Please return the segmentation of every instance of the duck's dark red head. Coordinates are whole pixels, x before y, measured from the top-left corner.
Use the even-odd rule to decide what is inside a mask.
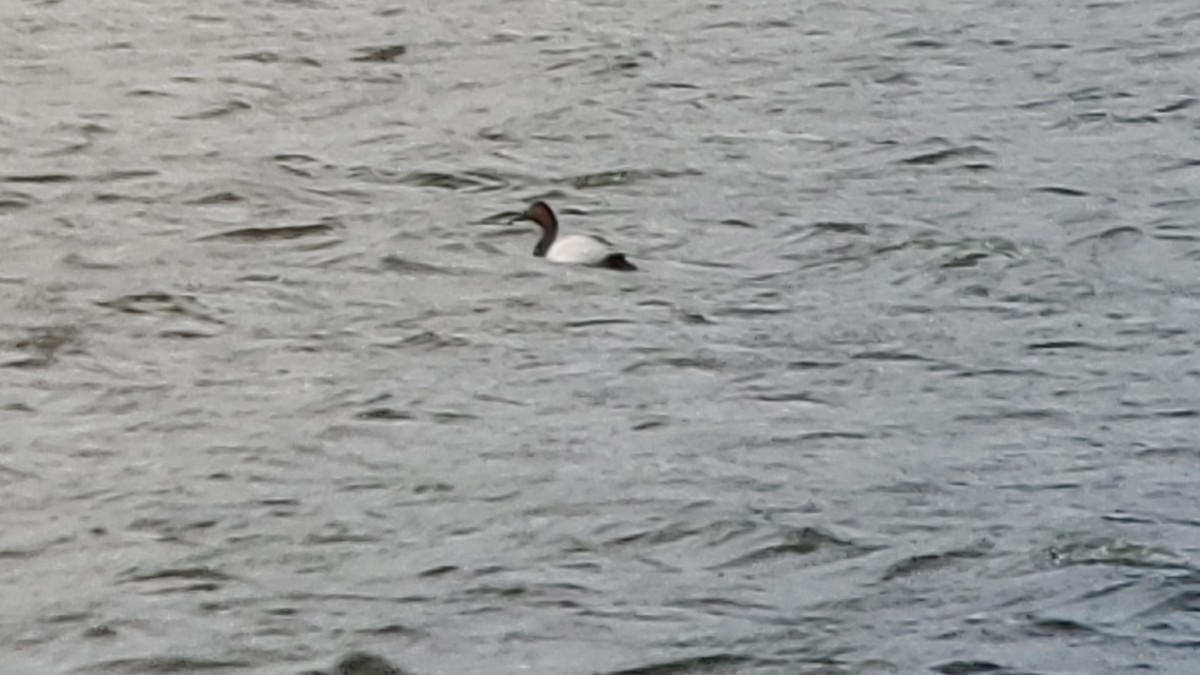
[[[556,216],[550,207],[543,201],[537,201],[524,212],[513,220],[515,221],[531,221],[537,224],[543,231],[542,235],[534,249],[534,256],[544,257],[556,238],[558,225]]]
[[[535,223],[546,232],[554,232],[557,228],[557,220],[555,215],[551,208],[543,201],[538,201],[533,204],[524,212],[513,220],[518,221],[531,221]]]

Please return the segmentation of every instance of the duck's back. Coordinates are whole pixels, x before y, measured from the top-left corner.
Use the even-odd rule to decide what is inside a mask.
[[[591,265],[598,265],[604,262],[612,252],[611,247],[597,237],[586,235],[570,235],[560,238],[548,249],[546,259],[552,262]]]

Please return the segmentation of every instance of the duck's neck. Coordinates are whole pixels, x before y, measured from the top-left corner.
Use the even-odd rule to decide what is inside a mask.
[[[551,213],[546,213],[544,218],[540,218],[536,221],[542,230],[542,235],[535,247],[533,253],[535,257],[544,257],[556,239],[558,227],[556,217]]]

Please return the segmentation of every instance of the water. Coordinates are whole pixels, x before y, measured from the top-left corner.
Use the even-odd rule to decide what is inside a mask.
[[[1198,270],[1200,16],[1188,2],[757,3],[479,2],[143,2],[5,2],[0,9],[0,637],[8,674],[301,673],[364,650],[418,673],[822,673],[1193,673],[1200,633]],[[531,256],[535,231],[506,220],[537,197],[557,205],[567,231],[596,230],[621,243],[642,271],[628,275],[552,266]]]

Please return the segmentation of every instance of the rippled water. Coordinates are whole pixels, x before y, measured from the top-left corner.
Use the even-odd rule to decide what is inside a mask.
[[[239,1],[9,2],[0,5],[0,636],[7,673],[300,673],[364,650],[418,673],[684,674],[697,673],[1193,673],[1200,641],[1200,369],[1194,358],[1200,321],[1200,14],[1189,1],[748,3]],[[570,230],[597,230],[623,245],[642,271],[627,275],[550,265],[530,255],[536,234],[507,220],[536,197],[552,201]]]

